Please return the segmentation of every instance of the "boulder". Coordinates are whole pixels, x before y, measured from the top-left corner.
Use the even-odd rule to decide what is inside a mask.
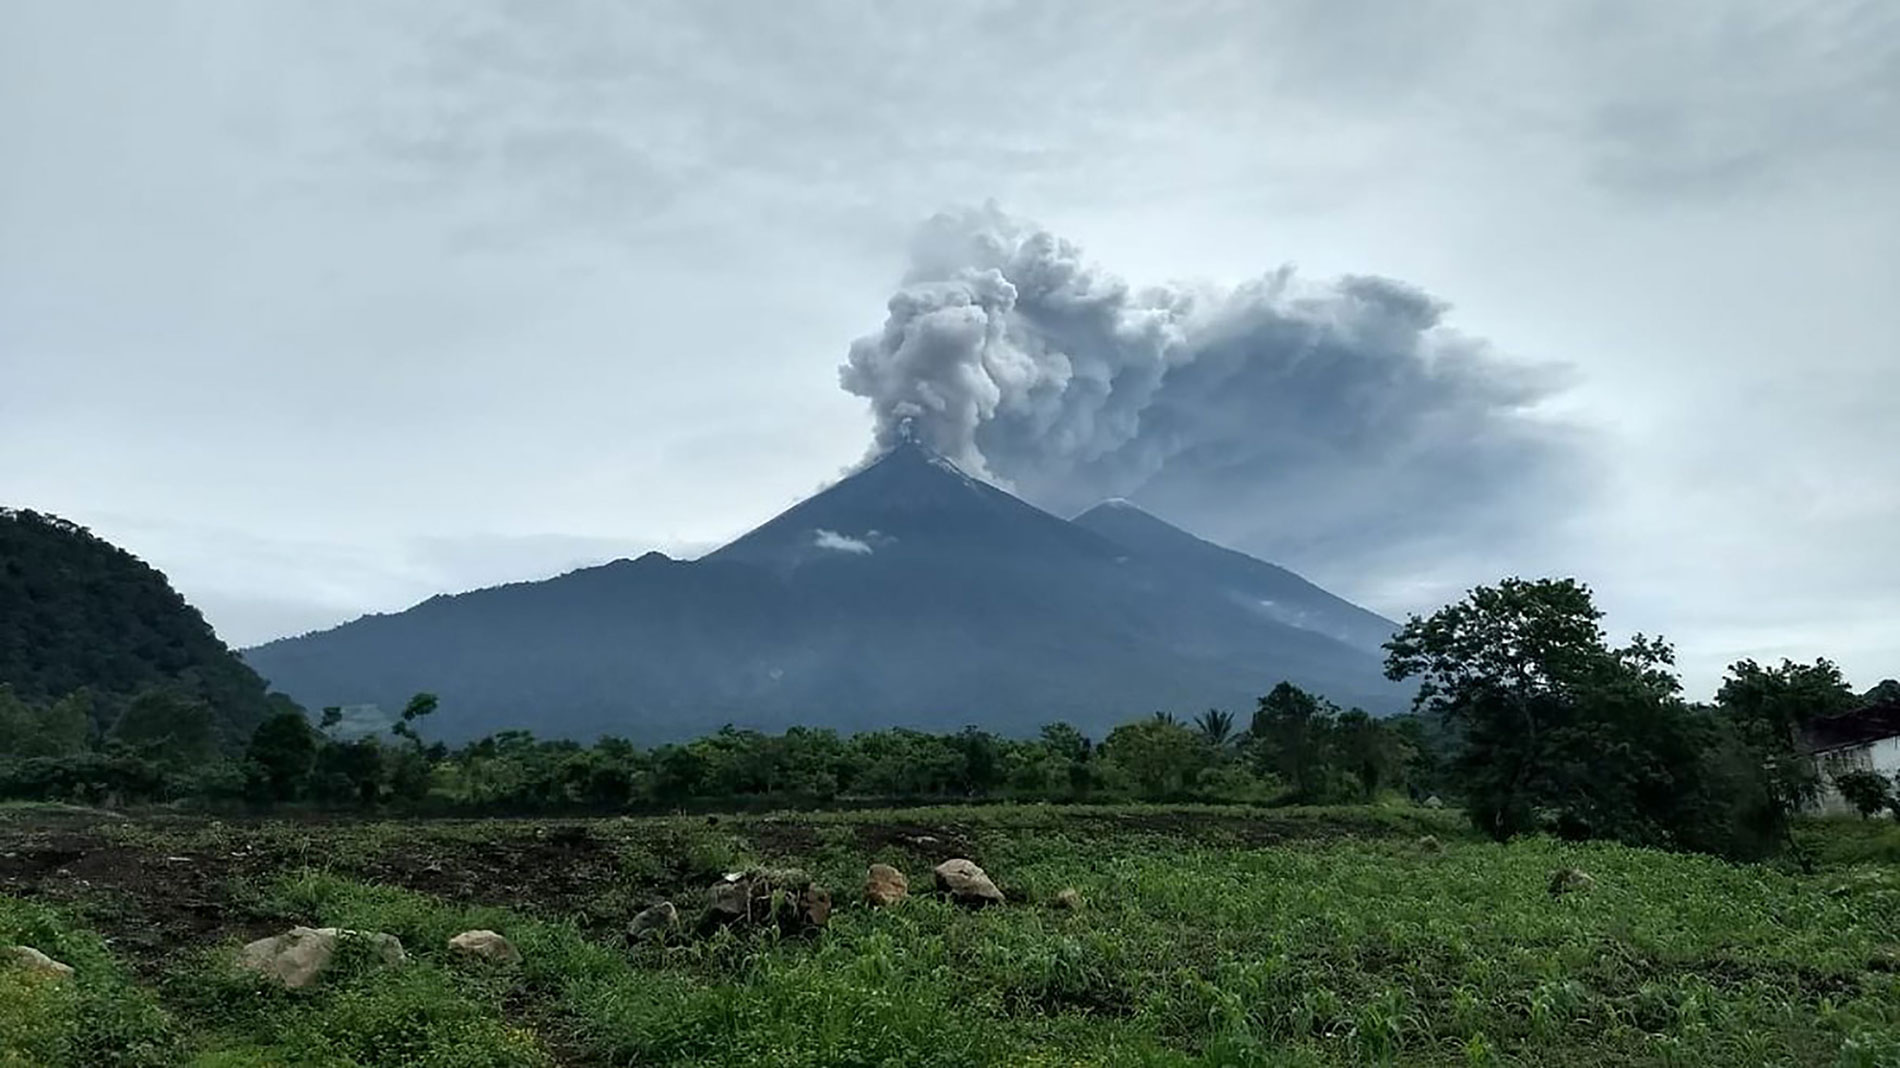
[[[1443,808],[1443,803],[1437,795],[1430,795],[1422,803],[1423,807],[1436,810]]]
[[[908,894],[908,880],[903,872],[889,865],[879,863],[871,865],[868,869],[864,894],[865,901],[874,907],[883,908],[894,906],[906,898]]]
[[[978,865],[968,859],[954,858],[937,865],[933,872],[936,889],[956,903],[972,907],[979,907],[1004,903],[1004,895]]]
[[[237,958],[238,967],[279,983],[288,988],[297,989],[309,985],[331,962],[339,944],[345,940],[365,942],[376,958],[386,965],[400,964],[407,958],[399,940],[390,934],[334,928],[312,928],[297,926],[284,934],[256,940],[242,947]]]
[[[52,980],[65,980],[73,977],[74,969],[70,966],[51,958],[36,948],[22,945],[14,945],[6,950],[5,957],[15,965],[41,977]]]
[[[1080,910],[1085,904],[1084,898],[1077,889],[1070,887],[1059,891],[1052,900],[1053,907],[1071,911]]]
[[[663,901],[636,914],[628,924],[628,936],[636,940],[653,935],[663,939],[679,927],[680,921],[677,909],[670,901]]]
[[[1586,891],[1595,887],[1595,881],[1589,874],[1575,867],[1566,867],[1555,870],[1552,874],[1549,883],[1549,891],[1551,895],[1556,896],[1575,891]]]
[[[774,924],[785,934],[809,934],[826,926],[832,906],[830,894],[800,870],[761,870],[730,874],[708,889],[708,908],[699,921],[699,930],[703,935],[724,926],[754,926]]]
[[[1429,853],[1437,853],[1442,851],[1442,843],[1433,835],[1427,834],[1417,839],[1416,844],[1422,850]]]
[[[513,964],[521,962],[521,954],[507,938],[491,930],[479,929],[463,932],[449,939],[448,947],[453,952],[499,964]]]

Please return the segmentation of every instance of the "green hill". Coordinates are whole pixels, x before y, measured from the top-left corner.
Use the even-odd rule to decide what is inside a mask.
[[[82,689],[89,691],[96,729],[108,729],[135,695],[158,690],[206,708],[219,742],[227,749],[241,744],[272,707],[264,680],[222,642],[199,613],[176,592],[162,573],[68,520],[24,510],[0,509],[0,684],[28,703],[45,704]]]

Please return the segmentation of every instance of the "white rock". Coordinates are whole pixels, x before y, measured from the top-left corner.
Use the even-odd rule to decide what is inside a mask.
[[[457,953],[480,958],[499,964],[511,964],[520,962],[521,954],[507,938],[491,930],[477,929],[463,932],[449,939],[448,948]]]
[[[61,980],[71,979],[75,970],[68,965],[53,959],[35,948],[22,945],[8,947],[6,956],[16,965],[48,979]]]
[[[390,934],[333,928],[312,928],[297,926],[284,934],[256,940],[242,947],[237,958],[237,967],[276,981],[289,988],[296,989],[309,985],[330,963],[340,942],[345,939],[366,939],[377,956],[386,965],[401,964],[407,958],[399,940]]]

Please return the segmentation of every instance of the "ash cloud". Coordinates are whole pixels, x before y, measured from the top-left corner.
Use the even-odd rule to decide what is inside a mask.
[[[1061,515],[1111,497],[1124,497],[1216,540],[1308,565],[1481,536],[1491,542],[1522,532],[1524,518],[1576,489],[1567,430],[1536,412],[1569,378],[1563,368],[1510,361],[1444,323],[1448,305],[1403,282],[1365,275],[1310,281],[1286,265],[1236,287],[1164,285],[1138,289],[1087,261],[1077,246],[990,205],[942,212],[922,226],[882,330],[855,341],[840,374],[842,387],[872,402],[877,453],[910,433],[958,463]]]

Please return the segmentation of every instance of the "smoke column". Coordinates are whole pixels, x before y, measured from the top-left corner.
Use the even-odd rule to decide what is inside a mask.
[[[1207,535],[1296,558],[1496,526],[1533,496],[1548,493],[1565,479],[1565,433],[1531,411],[1563,386],[1561,369],[1509,362],[1443,324],[1446,305],[1404,283],[1362,275],[1310,282],[1284,266],[1236,288],[1157,286],[1138,290],[1085,261],[1079,248],[991,205],[941,213],[919,229],[904,282],[890,300],[883,330],[856,340],[841,371],[842,387],[871,401],[878,452],[896,442],[907,420],[920,440],[957,462],[1062,515],[1108,497],[1125,497]]]

